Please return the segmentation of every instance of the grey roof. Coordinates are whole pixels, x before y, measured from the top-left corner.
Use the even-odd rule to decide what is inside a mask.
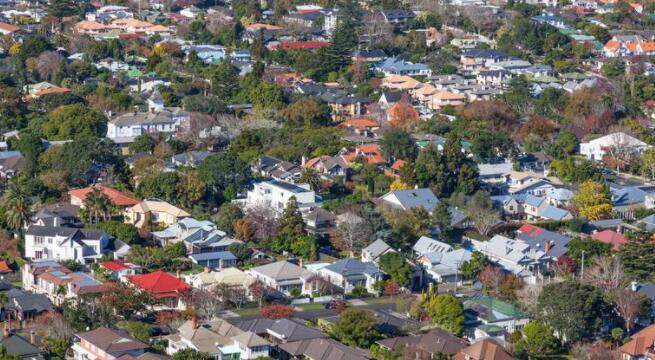
[[[544,198],[528,194],[525,199],[525,204],[538,208],[545,200]]]
[[[540,215],[542,217],[551,220],[564,220],[566,217],[571,215],[569,211],[553,206],[548,205],[543,211]]]
[[[418,189],[403,190],[390,192],[382,196],[382,200],[385,200],[390,197],[395,197],[398,201],[403,209],[410,209],[420,207],[422,207],[430,213],[435,208],[439,201],[430,188],[422,188]]]
[[[440,329],[435,329],[427,333],[379,340],[377,343],[386,348],[403,351],[408,346],[416,347],[433,355],[442,354],[453,356],[467,346],[467,342],[459,338],[447,331]]]
[[[311,359],[332,360],[365,360],[373,358],[367,352],[356,348],[351,348],[332,339],[313,339],[301,341],[291,342],[279,345],[280,349],[290,354],[295,357],[302,357]]]
[[[649,284],[637,284],[637,293],[643,294],[647,296],[650,300],[655,300],[655,284],[651,283],[647,283]],[[651,306],[655,307],[655,303]]]
[[[253,268],[251,271],[256,272],[269,277],[278,281],[287,280],[291,280],[310,277],[313,274],[307,270],[289,262],[284,261],[277,262]]]
[[[32,312],[39,313],[52,310],[52,305],[46,295],[29,293],[23,290],[14,288],[6,292],[9,301],[5,304],[5,308],[15,308],[25,312]]]
[[[112,119],[110,122],[117,126],[126,126],[150,124],[174,124],[177,120],[175,118],[187,115],[183,110],[172,108],[174,109],[165,109],[157,113],[145,112],[132,112],[119,115]]]
[[[447,244],[425,236],[421,236],[415,244],[414,243],[413,249],[416,253],[421,254],[429,253],[434,252],[441,253],[445,253],[453,250],[452,246]]]
[[[373,276],[381,272],[379,269],[374,263],[370,262],[362,262],[358,260],[350,258],[346,258],[338,261],[325,267],[327,269],[333,272],[340,274],[345,277],[355,275],[365,274]]]
[[[568,245],[571,240],[571,238],[567,236],[532,225],[528,225],[526,224],[518,230],[516,238],[525,242],[535,249],[544,250],[546,242],[550,242],[550,249],[548,254],[557,257],[561,256],[567,253],[568,249]]]
[[[98,240],[107,235],[103,230],[87,229],[81,229],[69,227],[56,227],[46,226],[30,225],[26,231],[26,235],[45,236],[53,237],[58,236],[73,238],[73,240],[81,240],[83,239]]]
[[[294,193],[302,193],[310,191],[304,188],[291,183],[276,180],[272,180],[267,182],[270,184],[279,187],[285,190],[290,191]]]
[[[237,260],[236,256],[229,251],[221,251],[217,252],[200,253],[189,255],[190,258],[196,262],[216,260]]]
[[[268,333],[276,337],[281,337],[286,342],[298,341],[310,339],[323,338],[328,336],[321,331],[306,326],[296,321],[284,318],[284,319],[275,320],[271,326],[267,330]]]
[[[41,350],[36,346],[32,344],[28,340],[17,334],[13,333],[6,337],[0,338],[0,343],[6,350],[8,355],[14,355],[19,357],[22,359],[28,359],[32,360],[37,359],[44,359]]]
[[[651,231],[655,230],[655,214],[653,214],[639,220],[638,224],[642,224],[645,226],[645,230],[650,231]]]
[[[392,249],[387,243],[380,239],[377,239],[377,240],[370,244],[362,250],[364,251],[362,252],[366,252],[370,253],[371,257],[375,259],[390,249]]]

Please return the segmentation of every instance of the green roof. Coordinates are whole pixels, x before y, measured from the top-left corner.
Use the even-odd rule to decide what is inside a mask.
[[[134,78],[139,77],[143,74],[142,73],[139,69],[134,66],[130,66],[128,69],[127,73],[129,77]]]
[[[505,329],[501,327],[496,325],[481,324],[475,327],[479,329],[487,334],[491,335],[504,333]]]

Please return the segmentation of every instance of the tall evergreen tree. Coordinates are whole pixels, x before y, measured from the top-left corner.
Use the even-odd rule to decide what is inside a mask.
[[[239,77],[237,69],[231,64],[229,59],[225,59],[225,60],[210,70],[210,77],[212,84],[212,88],[215,95],[225,102],[229,102],[239,91]]]
[[[300,214],[295,196],[292,196],[289,200],[280,220],[280,228],[272,244],[273,250],[279,252],[292,250],[292,243],[299,238],[306,235],[304,228],[305,225],[301,214]]]
[[[339,70],[344,67],[350,64],[351,58],[351,52],[358,42],[358,38],[354,30],[355,24],[350,18],[342,15],[338,19],[337,24],[331,36],[329,45],[321,49],[321,56],[323,60],[323,69],[326,73]]]

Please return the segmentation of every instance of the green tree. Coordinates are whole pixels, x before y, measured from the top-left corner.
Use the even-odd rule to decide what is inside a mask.
[[[297,238],[292,241],[291,246],[291,250],[293,254],[307,260],[312,261],[317,260],[318,256],[318,250],[317,241],[315,237],[310,235],[306,235]]]
[[[235,235],[234,234],[234,222],[244,217],[243,211],[239,205],[229,202],[225,202],[227,203],[222,204],[217,215],[217,225],[220,230],[224,231],[231,236]]]
[[[651,281],[655,280],[655,263],[651,262],[655,260],[655,245],[648,236],[643,236],[622,245],[619,251],[618,255],[625,272],[626,276],[629,280],[644,281]]]
[[[155,146],[155,142],[153,138],[148,134],[144,134],[137,136],[134,140],[134,142],[129,145],[129,150],[131,154],[140,153],[152,153]]]
[[[353,308],[348,308],[341,313],[339,318],[330,329],[331,334],[340,341],[349,346],[357,346],[367,348],[376,340],[380,337],[376,329],[377,321],[373,313],[368,310]]]
[[[87,138],[97,138],[106,136],[107,126],[107,119],[103,114],[84,105],[80,104],[73,104],[60,107],[48,115],[47,121],[42,124],[42,133],[50,140],[65,140]]]
[[[321,72],[327,73],[339,70],[350,64],[351,58],[351,52],[358,42],[357,36],[355,31],[353,31],[354,25],[351,19],[346,16],[340,16],[337,21],[337,25],[333,31],[329,43],[326,47],[322,48],[319,55],[322,60],[322,65]]]
[[[119,329],[125,330],[129,335],[138,340],[142,342],[147,344],[150,342],[151,328],[149,324],[139,321],[120,321],[116,324]]]
[[[295,196],[292,196],[288,201],[281,217],[279,230],[272,243],[273,250],[279,252],[292,250],[292,243],[306,234],[304,229],[305,225],[301,214],[299,210]]]
[[[543,289],[538,299],[538,303],[542,320],[556,331],[564,342],[571,343],[594,336],[601,326],[605,314],[609,313],[600,291],[593,286],[569,281],[547,284]]]
[[[238,70],[230,63],[229,59],[226,59],[209,70],[209,78],[211,81],[213,93],[220,99],[224,100],[225,102],[229,102],[235,96],[236,96],[239,90],[239,79]]]
[[[472,254],[471,260],[465,261],[460,265],[460,270],[465,277],[469,279],[475,279],[484,267],[490,264],[489,259],[482,253],[475,250]]]
[[[380,256],[380,269],[391,277],[394,282],[403,287],[407,287],[410,283],[413,272],[411,265],[407,261],[401,254],[394,252],[390,252]]]
[[[293,126],[303,126],[309,128],[328,125],[331,121],[331,110],[326,104],[322,104],[312,99],[303,97],[290,104],[285,108],[281,110],[277,113],[277,118],[286,125]]]
[[[433,224],[443,233],[448,232],[451,228],[452,216],[450,212],[448,203],[444,199],[438,203],[438,204],[433,212],[432,216]]]
[[[391,162],[398,160],[403,160],[413,162],[416,158],[418,151],[415,141],[411,138],[410,134],[403,130],[398,128],[392,128],[386,131],[385,131],[382,139],[379,144],[384,156]]]
[[[520,331],[521,337],[519,341],[515,343],[515,353],[520,354],[526,354],[529,356],[540,356],[553,354],[558,349],[558,341],[551,328],[542,322],[538,321],[531,321]]]
[[[133,245],[141,243],[141,238],[138,229],[134,225],[117,221],[112,220],[110,221],[105,221],[94,224],[89,226],[89,227],[98,229],[102,230],[111,236],[115,238],[123,241],[130,245]]]
[[[251,178],[250,165],[239,158],[237,154],[232,151],[228,151],[217,154],[208,156],[198,165],[198,173],[201,180],[205,182],[209,189],[215,194],[223,197],[228,200],[229,191],[234,192],[241,190]]]
[[[433,322],[439,326],[457,335],[461,335],[464,329],[464,310],[463,306],[457,298],[451,294],[443,294],[441,295],[428,295],[424,304],[425,309]]]
[[[585,264],[588,265],[591,259],[597,257],[601,257],[610,255],[612,251],[612,246],[592,239],[585,239],[578,237],[576,237],[569,242],[567,255],[574,260],[579,268],[582,264],[582,254],[584,251],[585,260]]]
[[[18,184],[17,179],[14,179],[10,184],[9,189],[5,195],[3,201],[3,207],[5,211],[4,215],[4,219],[6,223],[12,230],[17,232],[22,238],[24,226],[29,222],[31,215],[31,204],[27,194],[22,187]]]

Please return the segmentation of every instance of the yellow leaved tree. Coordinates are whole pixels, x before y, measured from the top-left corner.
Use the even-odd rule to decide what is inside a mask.
[[[574,201],[578,208],[581,216],[592,221],[610,218],[613,216],[613,207],[610,193],[604,184],[592,180],[588,180],[581,184],[579,190],[574,199]]]

